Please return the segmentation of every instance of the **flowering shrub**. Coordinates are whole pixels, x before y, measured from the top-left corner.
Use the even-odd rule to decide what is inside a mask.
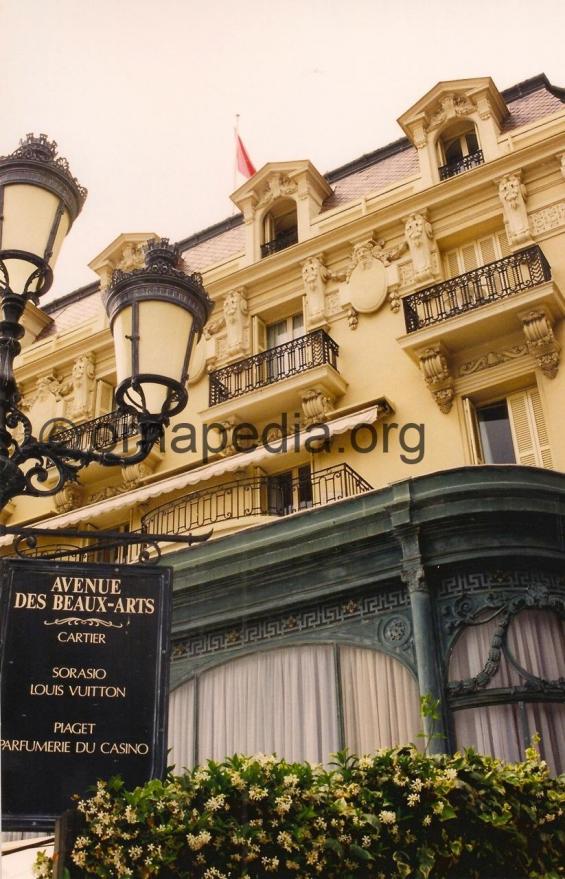
[[[267,876],[336,879],[403,879],[408,876],[417,879],[558,879],[564,875],[565,830],[563,824],[565,777],[552,779],[535,749],[528,749],[524,762],[509,765],[469,750],[463,754],[428,756],[409,746],[359,758],[340,753],[329,770],[308,764],[290,764],[273,756],[235,756],[220,764],[214,762],[163,781],[154,780],[132,791],[126,791],[120,778],[98,783],[94,796],[77,804],[85,829],[73,845],[71,875],[112,879],[119,877],[178,879],[263,879]],[[48,858],[36,864],[36,876],[48,876]]]

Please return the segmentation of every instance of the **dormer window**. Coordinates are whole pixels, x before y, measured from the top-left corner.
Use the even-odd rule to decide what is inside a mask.
[[[297,214],[296,203],[293,199],[281,199],[274,204],[263,220],[263,242],[261,246],[261,256],[265,257],[284,249],[298,242]]]
[[[444,180],[483,163],[484,159],[482,151],[479,146],[477,133],[474,125],[470,120],[450,127],[443,132],[438,140],[438,148],[440,165],[439,170],[440,180]]]

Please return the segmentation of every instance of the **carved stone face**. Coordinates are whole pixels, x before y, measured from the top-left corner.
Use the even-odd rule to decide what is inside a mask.
[[[514,206],[519,202],[521,193],[519,180],[515,177],[508,177],[503,179],[503,180],[500,184],[499,190],[501,198]]]
[[[424,235],[425,222],[422,216],[418,215],[412,215],[408,220],[405,228],[408,239],[416,244],[420,244]]]
[[[314,257],[310,257],[304,264],[302,270],[303,279],[305,283],[312,285],[319,279],[320,273],[320,263],[318,259]]]
[[[373,260],[373,256],[372,252],[373,248],[372,244],[368,242],[364,242],[355,246],[353,255],[356,263],[364,269],[367,269],[371,267]]]
[[[239,301],[238,295],[235,291],[231,291],[226,297],[224,304],[224,313],[226,317],[233,317],[237,313]]]

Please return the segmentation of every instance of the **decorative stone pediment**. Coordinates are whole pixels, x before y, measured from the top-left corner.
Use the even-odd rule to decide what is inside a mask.
[[[506,103],[490,77],[445,81],[439,82],[397,120],[407,136],[417,147],[426,133],[441,127],[451,120],[475,114],[483,120],[493,116],[500,127],[509,112]]]
[[[311,227],[312,220],[319,214],[323,201],[333,193],[328,182],[309,160],[300,160],[284,162],[271,162],[266,164],[251,178],[231,195],[231,199],[242,212],[246,229],[246,262],[250,263],[260,259],[260,247],[263,242],[262,229],[265,218],[278,202],[290,200],[296,202],[296,224],[298,241],[305,240],[312,236]]]
[[[89,263],[89,267],[100,277],[102,289],[110,284],[113,271],[117,269],[124,271],[130,271],[134,269],[143,267],[145,261],[144,257],[143,248],[147,241],[158,236],[154,233],[122,233],[97,256]]]
[[[276,199],[282,197],[304,198],[309,197],[320,206],[325,199],[332,194],[331,186],[310,161],[305,160],[282,162],[271,162],[266,164],[230,196],[234,203],[243,213],[245,217],[250,205],[254,207],[264,207]]]
[[[482,155],[480,164],[498,158],[500,149],[498,140],[503,122],[509,112],[506,103],[490,77],[479,78],[444,81],[438,83],[398,119],[399,124],[419,153],[421,172],[424,185],[430,185],[439,181],[438,167],[443,164],[438,154],[438,140],[446,133],[455,129],[458,134],[466,121],[475,130]]]

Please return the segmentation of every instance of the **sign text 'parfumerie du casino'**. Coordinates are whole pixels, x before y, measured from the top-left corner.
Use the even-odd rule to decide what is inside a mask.
[[[165,746],[171,590],[171,570],[159,567],[91,565],[34,561],[10,561],[2,563],[1,713],[2,824],[4,829],[48,829],[55,818],[72,805],[72,794],[84,795],[96,781],[120,774],[129,788],[161,775],[167,758]]]

